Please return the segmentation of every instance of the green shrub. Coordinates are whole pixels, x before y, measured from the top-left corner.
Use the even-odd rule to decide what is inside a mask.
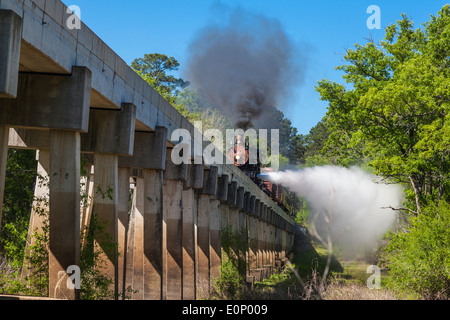
[[[384,251],[384,258],[390,270],[390,276],[389,285],[395,289],[406,290],[411,290],[419,294],[426,299],[448,299],[450,294],[450,205],[442,200],[438,205],[431,205],[424,208],[421,214],[411,219],[411,226],[408,232],[399,233],[394,235]]]

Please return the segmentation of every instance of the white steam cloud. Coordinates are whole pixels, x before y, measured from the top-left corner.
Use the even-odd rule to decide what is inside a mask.
[[[377,246],[377,241],[389,228],[395,220],[395,212],[390,209],[382,209],[382,207],[399,207],[402,200],[402,189],[397,185],[381,183],[376,176],[371,175],[356,167],[346,168],[333,166],[310,167],[299,171],[290,171],[271,173],[270,178],[273,182],[281,184],[305,199],[309,205],[312,217],[316,215],[316,223],[317,233],[326,240],[327,226],[331,229],[330,233],[334,244],[338,244],[345,253],[354,253],[360,249],[373,248]],[[327,214],[331,219],[330,225],[325,222]]]

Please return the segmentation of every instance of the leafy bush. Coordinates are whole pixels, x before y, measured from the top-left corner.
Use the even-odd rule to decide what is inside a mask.
[[[399,233],[393,236],[390,242],[385,249],[384,254],[387,265],[390,269],[390,285],[396,289],[411,290],[419,294],[426,299],[450,299],[450,205],[442,200],[438,205],[430,205],[424,208],[422,213],[411,219],[411,228],[406,232]]]
[[[25,249],[31,208],[33,200],[33,193],[36,175],[36,169],[37,165],[36,156],[36,151],[30,150],[9,149],[6,170],[4,198],[2,214],[0,218],[1,224],[0,228],[1,232],[0,243],[0,255],[7,259],[15,268],[21,268]]]

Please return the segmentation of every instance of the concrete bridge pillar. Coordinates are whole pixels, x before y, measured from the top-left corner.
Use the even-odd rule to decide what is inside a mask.
[[[80,132],[86,132],[88,127],[91,85],[91,73],[86,67],[73,67],[71,76],[40,74],[20,74],[17,89],[17,99],[2,99],[0,111],[0,125],[4,131],[5,127],[19,127],[39,129],[50,129],[49,138],[49,175],[50,179],[49,216],[49,291],[50,297],[73,299],[78,298],[79,294],[77,289],[70,289],[66,285],[68,267],[72,265],[79,266],[80,258]],[[3,134],[2,151],[4,156],[5,134]],[[3,179],[0,184],[5,184]]]
[[[253,270],[256,269],[256,243],[255,241],[257,237],[257,224],[255,216],[256,210],[256,206],[260,207],[259,206],[259,200],[257,200],[255,196],[252,195],[250,198],[250,206],[249,215],[247,216],[248,234],[248,275],[252,275]]]
[[[237,181],[231,181],[228,186],[226,205],[227,208],[224,213],[225,217],[222,219],[226,221],[226,224],[222,224],[222,235],[223,239],[222,243],[224,244],[224,250],[228,258],[233,258],[237,256],[236,248],[232,247],[230,241],[232,235],[236,232],[237,228],[237,214],[236,210],[237,196]]]
[[[19,66],[20,52],[22,33],[22,18],[11,10],[0,9],[0,73],[0,98],[15,98],[17,94],[17,90]]]
[[[15,98],[17,94],[19,64],[21,40],[22,36],[22,19],[12,11],[2,9],[0,12],[0,98]],[[8,150],[8,140],[9,130],[8,126],[0,125],[0,233],[1,231],[1,222],[4,193],[7,156]]]
[[[131,294],[131,299],[162,300],[162,285],[163,263],[162,244],[163,236],[162,232],[163,200],[163,171],[166,167],[166,151],[167,129],[163,127],[157,127],[154,132],[135,132],[133,156],[129,157],[119,156],[119,168],[134,168],[130,171],[137,171],[136,186],[133,193],[133,199],[138,200],[134,197],[142,198],[144,206],[140,205],[140,212],[134,204],[129,223],[129,228],[119,228],[123,231],[127,230],[127,234],[119,233],[119,244],[126,241],[126,252],[123,253],[126,260],[126,268],[123,287],[139,291]]]
[[[213,166],[208,170],[204,170],[204,178],[203,187],[199,192],[197,210],[197,240],[198,244],[197,257],[197,269],[196,286],[197,290],[196,294],[197,298],[203,298],[208,296],[210,291],[210,273],[211,251],[210,232],[211,206],[215,212],[218,208],[215,200],[211,200],[211,197],[216,195],[217,189],[218,168]],[[213,257],[216,252],[212,252]]]
[[[225,210],[220,208],[227,206],[225,204],[228,197],[228,175],[223,175],[217,178],[217,189],[215,197],[211,197],[211,203],[210,224],[209,222],[210,230],[210,281],[212,286],[215,280],[220,277],[222,260],[222,244],[221,240],[222,220],[222,215]]]
[[[203,188],[204,170],[202,164],[189,164],[187,179],[185,182],[182,197],[183,201],[182,218],[183,231],[182,232],[182,246],[183,250],[182,261],[183,273],[182,271],[183,283],[183,300],[195,300],[196,294],[196,267],[197,225],[197,198],[195,194],[195,190],[199,190]]]
[[[183,187],[184,183],[187,179],[187,173],[188,165],[183,163],[179,165],[175,165],[170,158],[170,153],[172,149],[168,149],[168,155],[166,161],[166,169],[164,173],[163,196],[163,299],[172,300],[181,300],[183,291],[182,288],[182,233]]]
[[[237,237],[238,242],[237,246],[234,250],[237,255],[238,263],[238,268],[240,276],[245,277],[246,267],[246,258],[245,245],[246,247],[245,240],[246,225],[244,222],[245,214],[243,213],[245,201],[245,188],[240,186],[237,190],[237,194],[236,205],[237,209],[234,214],[235,214],[234,221],[235,221],[234,237]]]
[[[124,293],[126,289],[125,285],[126,273],[126,250],[127,240],[126,236],[128,231],[129,225],[128,226],[129,219],[128,215],[130,210],[129,204],[130,192],[130,183],[131,169],[127,167],[118,167],[118,194],[117,215],[118,219],[117,224],[117,247],[118,251],[117,272],[117,289],[119,295]]]
[[[5,185],[6,171],[8,148],[9,128],[4,125],[0,125],[0,231],[1,233],[2,212],[4,196]]]
[[[92,213],[95,217],[96,224],[94,232],[95,242],[94,246],[100,251],[99,258],[102,262],[104,275],[113,280],[111,288],[116,294],[119,290],[118,276],[119,278],[118,257],[118,247],[118,238],[119,220],[118,216],[119,198],[119,180],[118,159],[119,155],[126,156],[132,155],[133,151],[136,116],[136,108],[133,104],[122,103],[121,110],[91,109],[89,119],[89,132],[81,134],[81,149],[87,153],[93,153],[94,171],[94,190],[93,209]]]

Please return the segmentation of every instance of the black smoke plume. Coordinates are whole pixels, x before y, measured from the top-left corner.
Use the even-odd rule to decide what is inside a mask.
[[[301,74],[299,66],[294,62],[295,54],[294,46],[280,23],[276,20],[259,15],[254,15],[237,8],[230,15],[223,25],[210,25],[200,30],[189,47],[189,55],[184,77],[191,82],[191,87],[200,91],[209,103],[219,108],[234,121],[235,127],[245,129],[249,127],[256,126],[258,121],[263,123],[268,121],[263,118],[273,116],[273,108],[279,109],[284,100],[289,97],[294,84],[298,82]]]

